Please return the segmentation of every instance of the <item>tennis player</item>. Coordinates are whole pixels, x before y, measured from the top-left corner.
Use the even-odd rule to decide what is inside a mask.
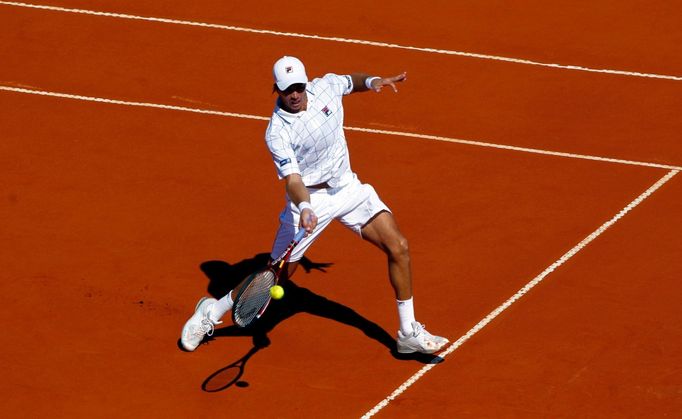
[[[337,220],[362,238],[384,251],[388,259],[388,275],[395,294],[399,321],[397,336],[397,352],[402,353],[433,353],[441,350],[448,340],[431,334],[415,319],[409,250],[407,240],[401,233],[392,214],[371,185],[362,183],[351,169],[348,150],[343,128],[344,112],[342,101],[344,95],[371,90],[378,92],[387,86],[397,92],[396,83],[406,81],[406,73],[386,78],[369,76],[365,74],[338,75],[330,74],[309,81],[303,63],[295,57],[283,56],[273,65],[274,89],[278,96],[265,137],[278,177],[284,180],[287,202],[280,216],[280,226],[275,238],[271,255],[275,257],[283,251],[300,228],[306,229],[308,236],[292,253],[287,270],[289,276],[294,272],[302,256],[332,221]],[[213,333],[214,327],[233,306],[233,291],[219,300],[207,297],[199,301],[194,314],[183,327],[181,342],[187,351],[194,351],[205,336]]]

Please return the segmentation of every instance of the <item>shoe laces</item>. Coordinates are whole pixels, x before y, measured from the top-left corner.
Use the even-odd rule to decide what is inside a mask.
[[[212,336],[214,332],[215,329],[214,324],[208,317],[201,319],[201,324],[200,326],[195,333],[196,335],[203,336],[203,335]]]
[[[413,331],[412,335],[415,337],[418,337],[421,333],[425,331],[425,325],[422,324],[418,322],[414,322],[412,325],[413,327]]]
[[[436,342],[439,338],[433,335],[427,331],[425,325],[418,322],[414,322],[413,325],[413,336],[418,339],[421,334],[421,339],[424,341],[431,341]]]

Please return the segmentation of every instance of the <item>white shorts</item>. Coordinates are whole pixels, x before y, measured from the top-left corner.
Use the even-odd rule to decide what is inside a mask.
[[[381,200],[372,186],[368,184],[363,184],[355,177],[348,185],[339,188],[309,189],[312,208],[318,219],[318,223],[313,233],[305,238],[294,250],[290,258],[292,262],[300,260],[306,251],[325,229],[334,219],[339,220],[342,224],[361,236],[361,229],[374,217],[381,212],[390,210]],[[300,214],[298,209],[287,197],[287,204],[280,215],[280,226],[273,245],[271,257],[276,258],[286,249],[298,230]]]

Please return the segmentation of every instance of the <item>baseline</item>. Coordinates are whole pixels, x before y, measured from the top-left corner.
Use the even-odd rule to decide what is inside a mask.
[[[404,45],[339,37],[335,37],[260,29],[175,19],[133,15],[129,14],[60,7],[17,2],[0,1],[0,5],[19,7],[96,16],[191,26],[277,36],[298,38],[363,45],[378,47],[398,49],[463,57],[545,67],[557,69],[610,74],[614,75],[682,81],[682,76],[638,72],[610,69],[601,69],[581,66],[542,62],[524,59],[452,50],[439,49]]]

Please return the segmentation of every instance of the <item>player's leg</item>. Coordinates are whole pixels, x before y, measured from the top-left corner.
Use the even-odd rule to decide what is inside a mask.
[[[350,229],[361,235],[362,238],[378,247],[387,255],[389,279],[395,293],[399,318],[399,326],[397,346],[398,351],[404,353],[418,352],[431,353],[438,351],[449,341],[445,338],[434,336],[427,332],[422,324],[416,321],[414,311],[414,305],[412,293],[412,277],[409,246],[407,240],[400,231],[394,217],[388,208],[381,200],[372,186],[358,181],[344,188],[344,192],[337,196],[342,205],[339,220]]]
[[[363,226],[361,230],[362,238],[378,247],[387,255],[388,261],[389,278],[397,300],[407,300],[412,298],[412,287],[411,268],[409,248],[407,239],[402,235],[392,214],[387,211],[383,211],[376,215]]]
[[[355,179],[353,183],[345,187],[341,193],[335,195],[336,201],[336,215],[340,222],[359,235],[365,240],[375,245],[387,255],[388,261],[389,278],[397,300],[404,301],[412,298],[412,284],[409,248],[407,240],[400,231],[394,218],[389,209],[379,197],[374,188]],[[410,325],[406,323],[405,328],[410,329]]]
[[[392,214],[388,212],[381,212],[370,220],[361,230],[363,238],[378,247],[387,254],[389,269],[389,277],[395,293],[397,301],[400,326],[398,331],[397,346],[398,352],[405,353],[419,352],[426,353],[433,353],[442,349],[449,341],[445,338],[432,335],[425,329],[423,324],[416,321],[414,311],[414,303],[412,293],[412,278],[409,248],[407,240],[399,230],[396,222]]]

